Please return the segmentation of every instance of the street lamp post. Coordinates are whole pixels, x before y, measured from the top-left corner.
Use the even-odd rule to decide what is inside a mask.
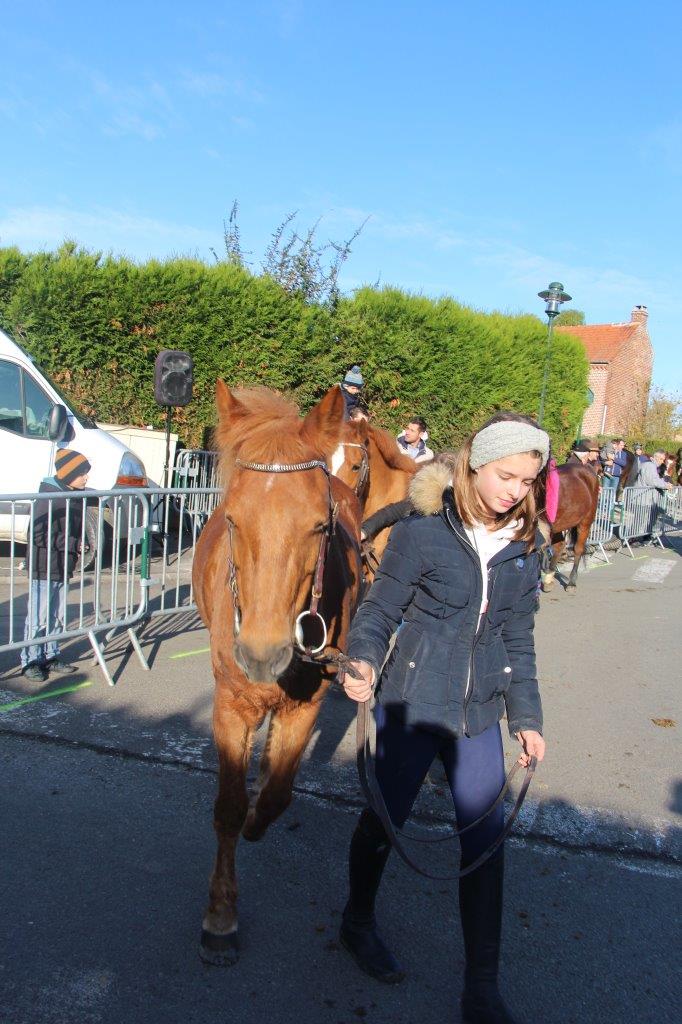
[[[547,289],[538,293],[538,297],[542,298],[546,304],[545,310],[548,320],[547,340],[545,362],[538,417],[538,425],[542,425],[551,358],[551,348],[554,320],[559,313],[561,304],[571,300],[571,296],[564,292],[564,285],[559,282],[551,282]]]

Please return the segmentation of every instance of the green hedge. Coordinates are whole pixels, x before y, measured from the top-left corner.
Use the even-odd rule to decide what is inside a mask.
[[[446,298],[435,300],[393,289],[361,289],[332,310],[287,293],[267,275],[256,276],[238,265],[181,258],[138,263],[86,251],[69,242],[55,252],[26,254],[12,248],[0,249],[0,325],[18,340],[84,410],[102,420],[161,426],[164,418],[153,397],[154,358],[161,348],[187,349],[195,361],[195,401],[174,413],[175,425],[186,445],[202,445],[214,420],[213,392],[218,375],[231,384],[261,384],[290,392],[305,410],[355,362],[361,363],[373,414],[379,424],[397,430],[411,414],[426,417],[435,448],[452,446],[498,407],[530,413],[537,411],[545,354],[546,327],[535,317],[480,313]],[[562,333],[554,337],[545,421],[560,455],[568,448],[584,411],[588,366],[580,341]]]

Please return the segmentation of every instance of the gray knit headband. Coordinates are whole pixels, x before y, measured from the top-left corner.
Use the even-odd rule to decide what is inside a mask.
[[[470,469],[477,469],[486,464],[511,455],[538,450],[542,457],[542,468],[547,464],[550,450],[550,439],[548,434],[540,428],[519,421],[498,421],[480,430],[473,439],[469,461]]]

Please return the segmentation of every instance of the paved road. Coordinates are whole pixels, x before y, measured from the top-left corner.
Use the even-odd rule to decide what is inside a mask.
[[[338,947],[336,936],[345,883],[344,855],[356,813],[326,801],[303,795],[261,844],[241,849],[241,916],[245,947],[239,963],[228,970],[203,966],[196,955],[200,917],[214,847],[208,826],[215,779],[205,772],[167,767],[14,737],[4,737],[1,758],[3,778],[2,883],[3,927],[0,976],[0,1017],[9,1024],[142,1024],[239,1021],[243,1024],[358,1024],[437,1024],[458,1020],[457,999],[462,957],[454,887],[413,878],[397,863],[389,867],[381,901],[383,929],[409,969],[407,982],[393,990],[363,977]],[[587,1024],[620,1021],[661,1024],[676,1021],[678,926],[672,909],[680,897],[679,870],[638,860],[621,863],[611,855],[584,855],[516,839],[510,848],[504,980],[511,1004],[528,1024]]]
[[[344,854],[359,799],[352,761],[352,709],[341,694],[331,694],[298,781],[298,799],[261,845],[240,850],[246,951],[237,968],[224,972],[200,966],[194,950],[213,849],[210,806],[215,784],[210,728],[212,689],[205,631],[187,615],[183,623],[154,621],[144,636],[153,671],[145,674],[118,639],[111,648],[119,684],[111,691],[85,656],[79,663],[78,691],[50,698],[62,681],[37,689],[18,676],[11,656],[0,656],[0,749],[4,778],[0,831],[4,920],[0,982],[0,1018],[23,1024],[39,1021],[195,1020],[238,1012],[244,1021],[456,1021],[456,985],[448,968],[462,960],[453,893],[407,877],[397,865],[389,873],[385,907],[386,929],[412,969],[409,982],[390,992],[358,976],[335,947],[334,935],[343,893]],[[682,854],[678,637],[682,587],[681,542],[666,550],[642,549],[581,575],[579,597],[545,596],[536,629],[550,751],[510,850],[507,977],[513,1002],[526,1021],[672,1021],[679,890]],[[438,770],[434,770],[418,812],[439,822],[449,813]]]

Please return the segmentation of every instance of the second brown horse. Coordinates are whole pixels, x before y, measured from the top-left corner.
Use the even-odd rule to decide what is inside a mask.
[[[551,525],[551,542],[553,554],[550,561],[546,552],[542,574],[542,591],[548,591],[553,587],[555,574],[559,560],[566,546],[566,532],[575,529],[575,541],[573,549],[573,565],[566,587],[566,594],[576,594],[578,568],[596,513],[599,496],[599,481],[595,470],[589,465],[580,465],[569,463],[558,467],[560,481],[558,509],[556,519]]]

